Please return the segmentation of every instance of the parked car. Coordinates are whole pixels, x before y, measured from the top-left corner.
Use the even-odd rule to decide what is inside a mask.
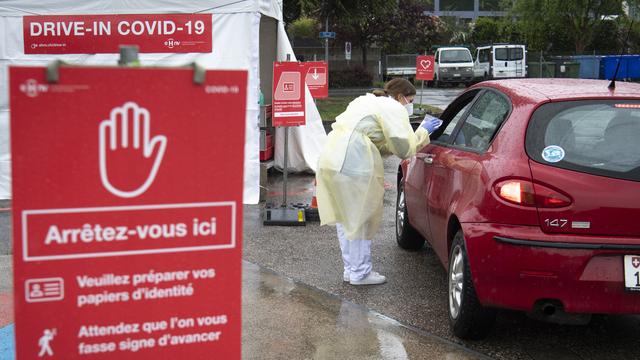
[[[420,249],[426,240],[448,272],[448,312],[453,333],[460,338],[481,338],[489,332],[499,308],[518,310],[551,321],[574,318],[589,319],[591,314],[640,314],[640,119],[640,84],[618,83],[614,90],[607,89],[608,81],[569,79],[513,79],[479,83],[463,92],[441,115],[443,126],[432,135],[432,142],[399,166],[396,229],[398,246],[405,249]]]
[[[482,80],[504,78],[521,78],[526,77],[526,46],[514,44],[496,44],[488,46],[481,46],[476,49],[476,55],[474,63],[474,76]]]
[[[437,87],[442,84],[458,84],[462,83],[466,85],[470,85],[474,79],[473,66],[474,66],[470,50],[465,47],[439,47],[435,53],[434,80],[428,84]]]

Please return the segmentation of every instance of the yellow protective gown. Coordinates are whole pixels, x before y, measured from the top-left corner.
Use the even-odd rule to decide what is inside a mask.
[[[420,148],[429,143],[429,136],[427,131],[421,127],[414,133],[404,106],[390,97],[377,97],[371,93],[352,100],[344,112],[336,118],[319,159],[318,168],[316,172],[318,207],[322,225],[339,223],[343,225],[347,238],[351,240],[371,240],[379,228],[382,217],[384,189],[384,172],[382,154],[391,153],[403,159],[411,158]]]

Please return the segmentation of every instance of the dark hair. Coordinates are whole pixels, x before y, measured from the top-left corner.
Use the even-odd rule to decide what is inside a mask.
[[[411,96],[416,94],[416,90],[413,84],[407,80],[403,78],[394,78],[386,83],[383,89],[377,89],[372,92],[376,96],[390,96],[396,99],[398,95],[402,95],[406,97]]]

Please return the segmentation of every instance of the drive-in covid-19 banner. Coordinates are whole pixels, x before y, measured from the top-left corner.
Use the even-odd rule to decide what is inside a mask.
[[[245,71],[207,71],[204,84],[193,83],[193,69],[59,68],[59,82],[47,83],[44,68],[11,67],[10,72],[11,129],[13,198],[14,283],[17,359],[168,358],[197,359],[210,358],[239,359],[241,339],[241,274],[242,204],[247,75]]]
[[[212,14],[126,14],[122,15],[77,15],[55,16],[23,16],[24,54],[78,54],[119,53],[119,45],[138,45],[140,53],[207,53],[212,51]]]

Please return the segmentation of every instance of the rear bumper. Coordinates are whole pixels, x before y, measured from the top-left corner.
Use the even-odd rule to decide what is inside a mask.
[[[482,305],[526,311],[531,311],[538,300],[556,300],[562,303],[566,312],[573,313],[632,314],[640,314],[640,292],[625,291],[624,282],[623,255],[640,255],[640,238],[619,238],[614,241],[603,237],[555,235],[545,234],[537,227],[468,223],[463,226],[471,270],[479,299]]]

